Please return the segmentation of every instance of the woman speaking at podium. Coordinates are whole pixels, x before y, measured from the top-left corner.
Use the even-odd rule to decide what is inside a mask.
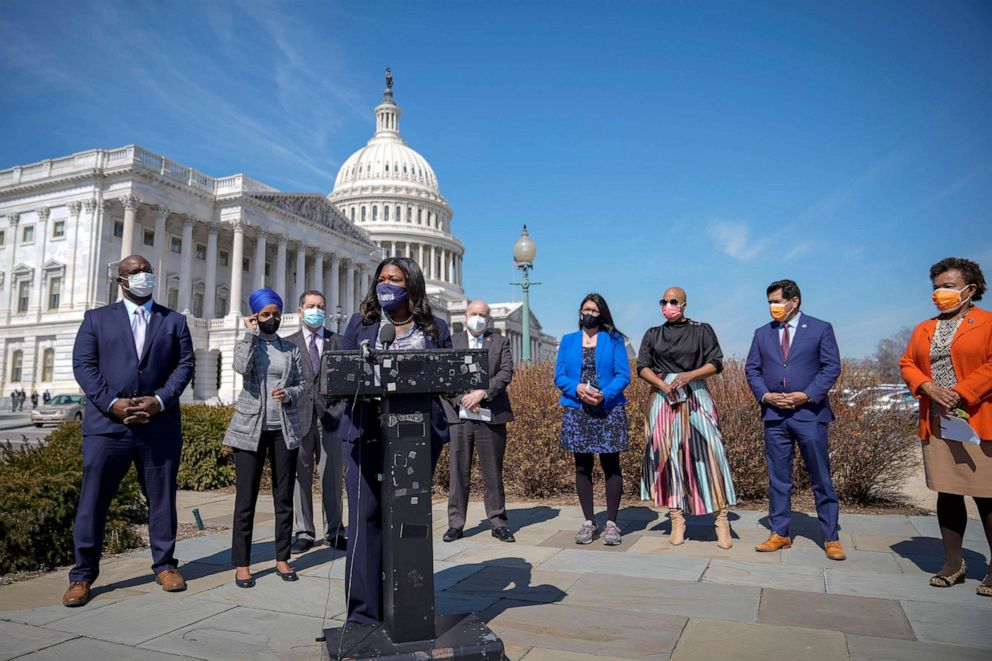
[[[348,540],[345,582],[348,605],[348,622],[374,624],[383,621],[383,600],[381,592],[382,542],[381,474],[383,469],[383,443],[380,439],[379,408],[375,402],[357,401],[346,404],[339,430],[345,461],[346,490],[348,501]],[[394,257],[383,260],[377,267],[372,286],[360,306],[360,311],[352,316],[344,333],[346,349],[357,349],[364,343],[377,350],[389,349],[395,351],[452,348],[451,337],[446,322],[433,315],[427,296],[424,276],[418,264],[410,258]],[[441,404],[434,400],[431,411],[432,473],[443,446],[449,439],[447,422]]]

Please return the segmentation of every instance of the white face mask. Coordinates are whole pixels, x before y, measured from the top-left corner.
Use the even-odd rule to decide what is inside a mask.
[[[154,274],[146,272],[141,272],[127,276],[127,290],[134,296],[138,298],[144,298],[152,295],[156,284],[156,278]]]
[[[486,329],[487,323],[487,319],[479,315],[470,315],[467,320],[467,328],[474,333],[479,333]]]

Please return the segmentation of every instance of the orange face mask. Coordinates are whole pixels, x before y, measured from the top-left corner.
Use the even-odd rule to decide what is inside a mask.
[[[962,294],[967,286],[959,290],[949,289],[943,288],[935,290],[932,296],[932,299],[939,311],[943,313],[953,312],[959,310],[969,299],[962,300]]]
[[[782,323],[789,315],[786,304],[778,303],[771,303],[769,305],[771,317],[775,320]]]

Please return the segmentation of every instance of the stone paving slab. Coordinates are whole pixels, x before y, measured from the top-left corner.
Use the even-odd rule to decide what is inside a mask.
[[[703,582],[737,585],[744,585],[821,593],[825,592],[824,570],[820,568],[779,564],[775,565],[719,559],[712,559],[702,578]]]
[[[521,561],[533,565],[540,565],[562,551],[557,548],[553,548],[515,544],[497,545],[480,544],[445,559],[449,562],[464,564],[469,563],[486,564],[499,564],[518,565]]]
[[[560,601],[581,576],[577,574],[536,570],[532,572],[529,568],[524,570],[500,566],[486,567],[466,578],[450,589],[451,592],[485,594],[519,601],[549,603]]]
[[[918,639],[925,642],[942,643],[989,649],[989,658],[992,658],[992,610],[987,609],[980,611],[967,605],[938,604],[909,601],[903,601],[902,606]],[[986,597],[985,601],[992,601]]]
[[[565,605],[595,607],[625,611],[623,618],[630,612],[663,614],[677,616],[756,622],[761,598],[761,589],[756,587],[626,577],[613,575],[584,575],[570,588],[561,603]]]
[[[74,635],[13,622],[0,621],[0,660],[4,661],[61,643],[74,637]]]
[[[620,658],[668,658],[686,622],[684,617],[631,612],[618,619],[616,611],[563,604],[542,604],[508,609],[489,622],[491,629],[505,640],[511,640],[516,645],[528,646]]]
[[[605,551],[582,551],[567,549],[559,552],[549,560],[541,564],[541,569],[570,572],[608,574],[637,577],[695,581],[701,577],[708,564],[708,560],[700,558],[638,554],[624,554],[622,561],[613,553]]]
[[[759,553],[754,551],[753,545],[764,540],[765,536],[761,534],[761,539],[756,539],[751,543],[738,539],[734,539],[734,546],[729,549],[722,549],[716,545],[716,541],[704,541],[688,540],[680,546],[671,546],[669,536],[655,536],[648,534],[643,534],[630,548],[630,553],[644,553],[658,555],[687,556],[691,557],[730,560],[736,560],[741,562],[781,566],[782,553]]]
[[[824,551],[818,548],[795,548],[781,550],[783,565],[815,567],[837,571],[870,571],[881,574],[903,574],[902,569],[890,553],[879,553],[846,549],[847,561],[835,561],[827,558]]]
[[[697,619],[689,620],[672,657],[673,661],[699,661],[703,659],[732,659],[736,661],[768,661],[772,659],[801,659],[805,661],[834,661],[847,658],[847,647],[844,635],[838,632],[817,630],[804,628]]]
[[[924,577],[927,581],[943,567],[944,557],[942,553],[938,555],[904,557],[893,555],[895,561],[900,567],[904,573],[918,575]],[[982,581],[987,572],[988,562],[985,556],[965,549],[964,556],[967,567],[966,578]]]
[[[256,586],[249,589],[236,587],[231,571],[228,581],[223,585],[199,594],[198,599],[224,604],[243,606],[255,609],[311,616],[320,616],[325,603],[328,605],[326,617],[334,617],[346,612],[344,581],[336,579],[323,579],[303,576],[297,582],[285,582],[274,572],[264,575],[256,573]]]
[[[894,515],[871,515],[849,514],[841,513],[839,519],[840,530],[846,533],[861,533],[879,535],[894,535],[909,538],[918,533],[909,517]]]
[[[499,598],[494,595],[485,595],[447,591],[436,593],[435,598],[435,610],[438,615],[453,614],[476,613],[482,612],[491,607]]]
[[[992,622],[992,599],[975,595],[978,582],[972,581],[947,589],[930,587],[927,577],[915,574],[890,575],[871,572],[843,571],[827,569],[825,573],[827,593],[872,597],[937,604],[955,604],[988,611],[989,622]]]
[[[180,561],[197,562],[208,564],[217,564],[232,567],[230,551],[231,547],[231,532],[227,530],[213,534],[182,540],[176,543],[175,557]],[[251,552],[252,563],[265,561],[274,559],[274,530],[271,525],[257,526],[253,532],[253,542]],[[143,553],[147,555],[149,550],[145,549]]]
[[[549,536],[539,544],[540,546],[557,548],[562,549],[566,548],[576,550],[594,550],[621,553],[629,551],[640,537],[641,533],[622,534],[622,540],[620,545],[610,546],[603,544],[601,536],[589,544],[582,545],[574,543],[576,531],[568,530],[559,530]]]
[[[910,516],[908,519],[915,531],[913,535],[905,535],[906,539],[915,535],[940,539],[940,530],[935,516]],[[964,541],[966,546],[975,546],[977,543],[977,549],[987,551],[987,541],[985,537],[983,529],[979,521],[969,520],[964,536]],[[970,497],[965,500],[970,501]]]
[[[988,661],[990,655],[988,650],[969,648],[953,645],[943,645],[913,641],[906,641],[864,636],[847,635],[847,642],[851,661]]]
[[[47,625],[51,629],[125,644],[136,645],[230,609],[234,605],[199,601],[194,597],[185,597],[180,593],[155,593],[129,599],[91,611],[84,608],[77,609],[79,613]]]
[[[762,594],[758,622],[765,624],[798,626],[886,638],[914,640],[915,636],[899,602],[884,599],[770,589],[765,589]]]
[[[315,641],[326,625],[319,618],[238,607],[201,620],[143,644],[141,648],[186,655],[209,660],[226,661],[233,659],[319,659],[324,645]]]
[[[584,654],[572,651],[564,651],[535,647],[530,649],[526,655],[521,657],[526,661],[602,661],[605,659],[619,659],[624,657],[614,657],[603,655]]]
[[[446,560],[452,556],[476,547],[477,543],[469,540],[462,539],[446,543],[439,540],[435,541],[433,545],[433,560]]]
[[[57,605],[49,605],[14,611],[7,611],[0,613],[0,620],[3,620],[36,626],[44,626],[65,618],[78,614],[78,610],[66,607],[61,604],[61,597],[59,597]],[[90,612],[121,601],[124,597],[112,599],[108,598],[100,600],[92,599],[85,609]]]
[[[79,637],[72,640],[19,658],[34,661],[178,661],[191,659],[195,657],[174,655],[130,646],[87,638]]]

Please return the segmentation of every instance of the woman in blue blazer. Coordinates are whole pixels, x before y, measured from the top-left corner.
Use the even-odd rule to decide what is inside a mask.
[[[563,392],[559,402],[564,408],[560,441],[563,449],[574,453],[576,469],[576,486],[579,499],[586,521],[576,535],[576,544],[590,544],[599,534],[594,519],[592,481],[594,455],[598,452],[606,480],[607,520],[602,537],[605,545],[621,544],[621,532],[616,523],[622,492],[622,477],[619,454],[628,449],[628,438],[624,391],[630,382],[630,369],[624,335],[616,329],[607,303],[599,294],[593,293],[584,297],[579,310],[579,331],[564,336],[560,343],[555,373],[555,385]]]
[[[381,474],[383,470],[383,444],[379,439],[379,407],[373,401],[346,402],[338,434],[344,446],[346,491],[349,505],[346,571],[346,588],[349,622],[372,624],[383,621],[382,568],[382,541]],[[424,276],[418,264],[410,258],[387,258],[378,265],[370,288],[357,313],[352,316],[344,333],[344,349],[357,349],[364,340],[374,349],[384,349],[379,340],[381,325],[392,324],[395,328],[395,338],[389,347],[390,351],[451,348],[451,338],[446,322],[433,315],[427,295]],[[432,470],[449,436],[446,417],[439,401],[434,401],[431,412],[432,450]]]

